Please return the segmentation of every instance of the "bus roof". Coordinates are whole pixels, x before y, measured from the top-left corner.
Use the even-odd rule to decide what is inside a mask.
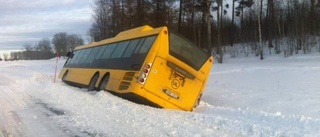
[[[167,27],[163,27],[153,28],[148,25],[144,25],[144,26],[139,27],[124,31],[121,32],[114,37],[102,40],[98,42],[94,42],[84,45],[80,46],[75,48],[75,50],[83,49],[91,47],[99,46],[105,44],[113,43],[115,42],[127,40],[142,37],[152,35],[160,33],[163,29],[167,29]]]

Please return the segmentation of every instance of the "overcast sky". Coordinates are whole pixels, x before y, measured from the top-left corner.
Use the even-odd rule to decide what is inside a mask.
[[[84,40],[87,41],[87,32],[92,22],[91,18],[92,12],[92,6],[95,0],[0,0],[0,53],[4,51],[19,50],[23,49],[23,45],[28,43],[33,45],[38,42],[43,38],[48,38],[52,39],[53,35],[60,32],[66,32],[69,34],[74,34],[81,35]]]
[[[66,32],[69,34],[74,34],[81,35],[84,40],[87,41],[87,32],[91,24],[92,7],[94,0],[0,0],[0,50],[18,50],[23,48],[23,44],[27,43],[34,44],[39,41],[43,38],[48,38],[52,39],[53,35],[59,32]]]

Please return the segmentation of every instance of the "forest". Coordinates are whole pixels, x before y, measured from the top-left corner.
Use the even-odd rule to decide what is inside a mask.
[[[219,63],[223,63],[223,55],[228,53],[233,57],[252,54],[263,59],[265,54],[282,54],[286,57],[296,54],[300,51],[305,54],[309,53],[314,49],[320,52],[319,32],[320,28],[320,0],[96,0],[93,6],[93,22],[88,34],[92,39],[92,41],[98,41],[107,38],[113,37],[121,31],[144,25],[149,25],[153,27],[166,26],[171,30],[183,35],[192,41],[201,48],[212,53],[216,58]]]

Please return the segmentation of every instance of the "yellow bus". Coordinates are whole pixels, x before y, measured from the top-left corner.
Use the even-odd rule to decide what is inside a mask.
[[[153,28],[147,25],[121,32],[115,37],[77,47],[66,62],[59,75],[63,82],[73,85],[88,88],[88,91],[97,90],[105,90],[132,101],[162,108],[176,109],[180,110],[191,111],[198,105],[205,88],[214,59],[211,55],[206,53],[194,45],[186,39],[174,33],[169,33],[167,27]]]

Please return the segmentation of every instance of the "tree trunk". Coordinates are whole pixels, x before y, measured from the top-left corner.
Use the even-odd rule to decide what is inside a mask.
[[[267,12],[268,10],[267,16],[268,22],[267,20],[268,26],[267,25],[268,30],[267,28],[268,34],[268,46],[269,48],[273,48],[273,43],[272,43],[274,35],[274,20],[273,22],[274,17],[274,13],[273,11],[274,7],[273,0],[268,0],[268,7],[266,8],[268,8]]]
[[[123,31],[127,25],[125,24],[125,20],[127,21],[129,21],[125,19],[125,15],[124,6],[124,0],[121,0],[121,18],[120,16],[121,20],[121,27],[119,31]]]
[[[113,11],[112,16],[112,27],[111,25],[113,32],[110,33],[112,34],[110,35],[115,36],[116,32],[116,17],[117,7],[116,9],[117,5],[116,7],[116,1],[114,0],[112,0],[112,7],[113,5],[112,9],[113,7],[112,13]]]
[[[315,4],[315,0],[310,0],[311,6],[310,15],[309,22],[310,20],[310,24],[309,28],[310,26],[311,35],[315,35],[315,26],[316,20],[317,16],[316,18]]]
[[[137,22],[136,26],[140,26],[144,25],[144,15],[145,17],[144,12],[144,1],[142,0],[137,0],[137,9],[136,7],[137,13],[137,18],[136,22]]]
[[[197,34],[195,27],[194,19],[195,13],[195,8],[196,7],[192,6],[192,16],[191,14],[192,18],[192,21],[191,19],[192,23],[191,21],[193,33],[193,41],[196,42],[197,41],[197,37],[196,32]],[[192,5],[195,5],[195,0],[192,0]],[[198,46],[200,46],[199,44]]]
[[[219,0],[218,3],[217,19],[218,21],[218,40],[217,49],[218,63],[222,63],[223,62],[223,58],[222,43],[221,35],[222,31],[221,33],[222,23],[222,16],[223,12],[222,7],[223,0]]]
[[[263,55],[263,51],[262,38],[262,23],[261,25],[262,21],[262,14],[263,0],[261,0],[260,7],[260,12],[258,16],[259,24],[258,22],[259,28],[259,37],[260,49],[259,53],[260,55],[260,59],[263,60],[264,59]]]
[[[181,24],[182,20],[181,22],[182,10],[182,4],[183,0],[180,0],[179,14],[178,23],[178,32],[181,33]]]
[[[234,10],[235,6],[233,5],[235,5],[235,1],[233,0],[232,1],[232,21],[231,22],[232,26],[231,24],[229,35],[230,35],[230,39],[231,53],[231,57],[235,57],[235,50],[233,44],[234,40],[233,42],[234,36]]]
[[[210,11],[210,4],[211,6],[210,0],[206,0],[206,8],[205,13],[206,11],[205,19],[206,19],[207,35],[207,44],[209,53],[212,53],[209,51],[213,50],[210,48],[212,48],[211,37],[211,26]]]

